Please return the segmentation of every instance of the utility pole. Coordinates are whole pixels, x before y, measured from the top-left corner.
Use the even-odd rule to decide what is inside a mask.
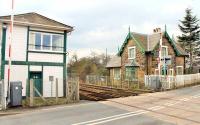
[[[12,48],[13,36],[13,31],[14,17],[14,0],[11,0],[11,17],[9,31],[9,40],[8,41],[9,47],[8,54],[9,52],[8,67],[8,71],[7,69],[8,74],[7,77],[8,75],[7,79],[8,79],[7,83],[8,81],[7,90],[7,95],[8,93],[7,98],[7,103],[11,102],[10,101],[10,86],[11,72],[11,68],[12,65],[11,62],[12,64],[11,60],[12,62],[11,55],[12,50],[11,52]]]

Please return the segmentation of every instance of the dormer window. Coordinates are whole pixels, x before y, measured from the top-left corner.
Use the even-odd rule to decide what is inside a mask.
[[[128,59],[135,59],[136,57],[136,47],[134,46],[132,47],[128,47]]]

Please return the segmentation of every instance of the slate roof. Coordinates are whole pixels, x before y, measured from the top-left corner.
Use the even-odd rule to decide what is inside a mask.
[[[73,30],[73,27],[57,21],[46,17],[37,13],[33,12],[29,13],[27,13],[14,15],[14,23],[19,23],[25,25],[31,25],[31,26],[33,25],[42,27],[43,26],[48,26],[54,28],[52,27],[56,28],[66,30],[69,32]],[[8,16],[0,16],[0,22],[10,22],[10,15],[6,15]]]
[[[121,57],[117,56],[115,56],[112,58],[111,59],[107,64],[106,67],[109,68],[117,67],[121,67]]]
[[[143,52],[152,51],[155,49],[156,45],[160,44],[159,43],[160,37],[160,33],[156,33],[148,35],[147,34],[143,34],[134,32],[130,32],[127,36],[127,37],[124,42],[118,54],[120,56],[122,53],[125,47],[128,42],[129,39],[133,39],[135,41],[137,46],[139,46],[139,47]],[[179,43],[177,43],[169,37],[168,33],[166,31],[162,33],[164,37],[166,37],[169,41],[170,43],[174,48],[176,52],[177,56],[185,56],[189,55],[177,44]]]

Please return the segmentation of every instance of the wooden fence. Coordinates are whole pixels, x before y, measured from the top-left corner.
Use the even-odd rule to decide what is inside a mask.
[[[149,89],[159,90],[162,89],[172,89],[174,88],[187,86],[192,85],[199,84],[200,82],[200,73],[196,73],[198,74],[190,74],[184,75],[170,76],[154,75],[145,75],[144,82],[145,80],[145,87]]]
[[[53,83],[52,81],[51,90],[50,88],[51,97],[44,97],[43,95],[36,87],[34,80],[39,80],[37,79],[30,79],[30,85],[27,87],[29,87],[28,91],[29,89],[30,96],[28,102],[30,107],[44,105],[64,104],[67,103],[71,102],[75,102],[79,101],[79,78],[77,77],[73,77],[75,78],[68,78],[67,82],[66,83],[66,95],[63,96],[65,97],[60,97],[59,94],[59,87],[58,81],[63,80],[61,79],[56,78],[56,79]],[[61,89],[63,89],[62,87]]]

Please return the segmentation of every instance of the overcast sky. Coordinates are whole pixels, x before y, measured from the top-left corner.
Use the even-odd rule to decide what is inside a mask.
[[[200,0],[15,0],[15,13],[36,12],[48,17],[72,26],[74,26],[75,29],[69,37],[68,35],[68,48],[70,55],[75,51],[79,57],[87,56],[92,51],[101,52],[105,52],[108,48],[108,53],[113,54],[117,53],[118,47],[121,46],[128,32],[128,27],[131,26],[131,31],[143,33],[152,33],[153,28],[160,27],[163,31],[166,23],[168,32],[175,35],[179,34],[180,32],[177,25],[179,20],[182,19],[185,14],[184,10],[188,7],[193,9],[193,13],[200,19]],[[0,0],[0,15],[6,15],[10,13],[10,0]]]

